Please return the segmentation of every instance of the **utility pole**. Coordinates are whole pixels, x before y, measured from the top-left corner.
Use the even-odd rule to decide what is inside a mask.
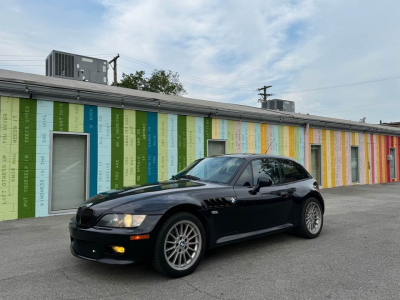
[[[117,56],[114,57],[109,63],[113,69],[114,71],[114,78],[113,85],[116,86],[117,86],[117,59],[120,57],[118,53]],[[110,64],[114,63],[114,67]]]
[[[258,95],[259,95],[263,98],[259,99],[259,102],[266,102],[268,98],[268,97],[273,96],[273,94],[269,94],[267,93],[267,89],[273,87],[271,86],[265,86],[263,87],[258,89],[258,91],[263,91],[263,93],[259,93]]]

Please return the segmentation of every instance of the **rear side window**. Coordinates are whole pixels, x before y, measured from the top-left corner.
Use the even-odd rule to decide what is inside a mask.
[[[272,159],[268,158],[269,159],[260,159],[252,161],[253,175],[253,185],[256,185],[259,177],[267,177],[271,180],[273,185],[279,184],[281,183],[281,179],[279,169],[279,163],[276,159]]]
[[[310,178],[309,174],[308,173],[302,166],[295,162],[290,160],[280,160],[282,168],[283,178],[283,183],[288,183],[301,180]]]

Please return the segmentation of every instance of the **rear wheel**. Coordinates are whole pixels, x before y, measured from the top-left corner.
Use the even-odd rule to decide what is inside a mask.
[[[161,227],[155,243],[155,249],[152,263],[154,268],[162,274],[172,277],[180,277],[185,276],[193,272],[199,264],[204,254],[205,248],[205,232],[202,224],[197,217],[189,213],[182,212],[172,215]]]
[[[323,225],[323,215],[321,206],[318,200],[314,198],[308,198],[305,202],[302,209],[300,218],[298,226],[294,229],[294,233],[299,236],[310,239],[318,237],[322,229]]]

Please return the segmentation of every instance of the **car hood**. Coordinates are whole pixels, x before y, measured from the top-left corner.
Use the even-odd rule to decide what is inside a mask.
[[[175,194],[181,194],[192,195],[197,189],[202,191],[216,188],[220,188],[223,186],[218,184],[187,180],[178,180],[176,181],[164,181],[153,184],[137,185],[103,192],[90,198],[84,202],[83,207],[90,207],[94,209],[99,209],[103,210],[107,209],[114,210],[115,208],[141,200],[150,199],[157,202],[162,201],[170,201],[173,197],[175,200]],[[170,196],[174,193],[174,197]]]

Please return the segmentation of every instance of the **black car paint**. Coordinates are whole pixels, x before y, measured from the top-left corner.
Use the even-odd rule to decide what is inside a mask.
[[[251,160],[263,158],[290,159],[289,158],[271,155],[230,155],[234,157],[240,157],[246,160],[228,184],[220,184],[208,182],[186,180],[166,181],[153,184],[138,185],[97,195],[84,202],[83,207],[89,205],[94,212],[91,222],[84,227],[77,225],[73,217],[69,225],[71,237],[71,252],[79,257],[106,263],[135,263],[150,259],[153,244],[161,223],[172,212],[189,210],[197,215],[204,225],[207,233],[207,247],[211,248],[230,243],[260,236],[287,229],[297,225],[303,201],[311,196],[318,198],[324,211],[324,203],[313,178],[306,179],[281,185],[261,188],[259,193],[255,195],[250,194],[251,187],[237,187],[233,185]],[[96,226],[97,221],[103,216],[110,213],[144,214],[148,216],[139,228],[105,228]],[[233,199],[235,203],[223,207],[207,208],[204,200],[222,198],[229,202]],[[96,254],[90,257],[76,251],[76,243],[90,242]],[[122,255],[109,253],[107,246],[115,244],[126,247],[126,253]],[[130,241],[129,236],[149,234],[150,240]]]

